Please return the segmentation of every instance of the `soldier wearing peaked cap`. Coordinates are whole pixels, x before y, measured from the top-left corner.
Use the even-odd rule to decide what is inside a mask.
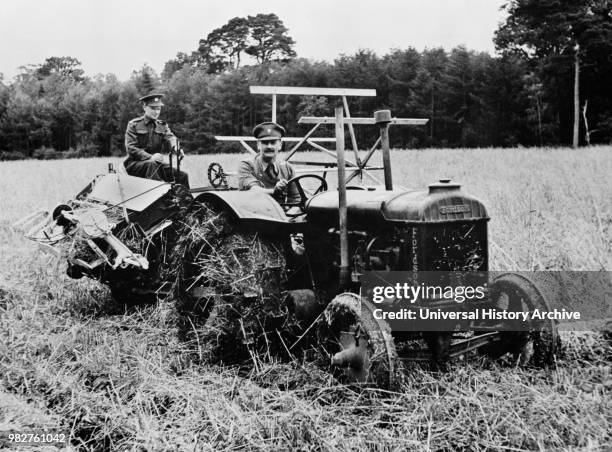
[[[188,174],[182,171],[178,171],[167,163],[164,155],[171,151],[176,151],[177,140],[165,121],[158,119],[163,105],[162,99],[163,95],[153,93],[140,98],[144,112],[143,116],[131,120],[128,124],[125,135],[125,146],[129,157],[123,162],[128,175],[169,182],[177,182],[189,188]]]
[[[292,200],[300,198],[295,186],[290,187],[291,193],[287,194],[287,181],[295,177],[295,172],[292,166],[286,161],[278,161],[278,153],[282,146],[282,138],[285,134],[285,128],[273,122],[265,122],[256,126],[252,132],[257,141],[257,146],[259,153],[252,159],[240,162],[238,173],[239,190],[259,190],[269,194],[280,202],[287,196]]]

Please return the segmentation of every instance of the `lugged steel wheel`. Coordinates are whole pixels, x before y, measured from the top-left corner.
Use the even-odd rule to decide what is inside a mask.
[[[209,318],[201,332],[210,352],[210,359],[214,362],[235,363],[245,361],[252,362],[255,358],[264,360],[285,355],[286,350],[283,342],[288,343],[293,331],[294,321],[286,302],[284,249],[278,241],[255,233],[237,230],[215,251],[221,258],[221,266],[231,268],[231,281],[220,280],[212,285],[215,295]]]
[[[284,343],[293,333],[294,319],[289,310],[286,300],[285,238],[268,236],[241,228],[235,217],[228,212],[220,211],[209,205],[202,205],[200,211],[187,221],[178,252],[180,263],[175,295],[180,318],[180,332],[183,339],[198,344],[206,358],[214,362],[235,363],[259,357],[283,356],[286,351]]]
[[[319,323],[318,333],[320,341],[330,354],[332,369],[340,379],[349,382],[374,385],[378,387],[394,390],[399,388],[402,380],[402,367],[398,357],[389,325],[385,321],[374,318],[374,308],[370,303],[353,293],[344,293],[335,297],[325,310]]]
[[[515,361],[522,365],[543,366],[553,364],[555,356],[559,348],[559,338],[557,328],[557,322],[553,320],[532,321],[528,331],[521,331],[518,326],[516,331],[501,331],[501,341],[481,349],[484,353],[494,358],[499,358],[509,353],[513,356]],[[513,311],[533,312],[534,308],[549,312],[550,305],[534,281],[523,275],[516,273],[506,273],[498,276],[493,282],[491,289],[491,298],[496,309],[502,309]]]

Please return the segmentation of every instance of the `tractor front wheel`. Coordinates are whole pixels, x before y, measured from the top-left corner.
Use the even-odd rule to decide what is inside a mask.
[[[494,358],[499,358],[510,353],[514,361],[522,365],[543,366],[553,364],[558,351],[560,342],[557,329],[557,322],[553,320],[531,320],[527,323],[521,320],[516,322],[514,327],[510,324],[504,324],[505,330],[500,332],[501,340],[482,349],[485,354]],[[491,297],[494,309],[518,312],[527,312],[532,313],[536,309],[543,311],[550,311],[549,303],[536,284],[530,279],[518,273],[504,273],[495,279],[491,287]]]
[[[398,357],[389,325],[385,321],[376,319],[373,314],[374,308],[370,303],[353,293],[344,293],[335,297],[325,310],[319,322],[318,333],[320,342],[331,357],[332,370],[342,381],[370,385],[392,390],[399,389],[403,377],[401,362]]]

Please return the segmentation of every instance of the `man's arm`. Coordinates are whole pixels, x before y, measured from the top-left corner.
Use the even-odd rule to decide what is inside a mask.
[[[241,161],[238,168],[238,184],[240,190],[249,190],[254,187],[257,187],[263,189],[264,187],[263,183],[256,178],[255,173],[255,169],[250,162],[246,161]]]
[[[175,149],[177,145],[177,140],[176,136],[172,133],[168,125],[164,121],[160,121],[161,123],[164,127],[163,136],[164,140],[172,151],[173,150]]]
[[[128,154],[132,159],[141,161],[150,159],[151,155],[146,150],[139,147],[135,124],[131,122],[129,122],[125,134],[125,147]]]
[[[283,190],[286,186],[286,182],[284,179],[277,182],[275,187],[271,188],[265,188],[263,183],[255,176],[256,172],[251,162],[245,161],[241,161],[238,170],[238,182],[240,190],[254,190],[263,192],[268,194],[273,195]]]

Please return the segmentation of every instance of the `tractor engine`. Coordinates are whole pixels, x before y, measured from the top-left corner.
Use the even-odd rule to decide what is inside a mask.
[[[442,272],[459,271],[488,271],[487,223],[489,219],[484,205],[477,199],[463,192],[459,184],[443,179],[424,190],[404,191],[384,191],[372,189],[347,189],[347,216],[352,282],[357,285],[364,271],[438,271]],[[333,285],[333,280],[337,279],[339,263],[338,192],[331,191],[322,193],[312,198],[307,205],[308,220],[313,229],[307,237],[307,248],[312,250],[313,267],[321,285]]]

